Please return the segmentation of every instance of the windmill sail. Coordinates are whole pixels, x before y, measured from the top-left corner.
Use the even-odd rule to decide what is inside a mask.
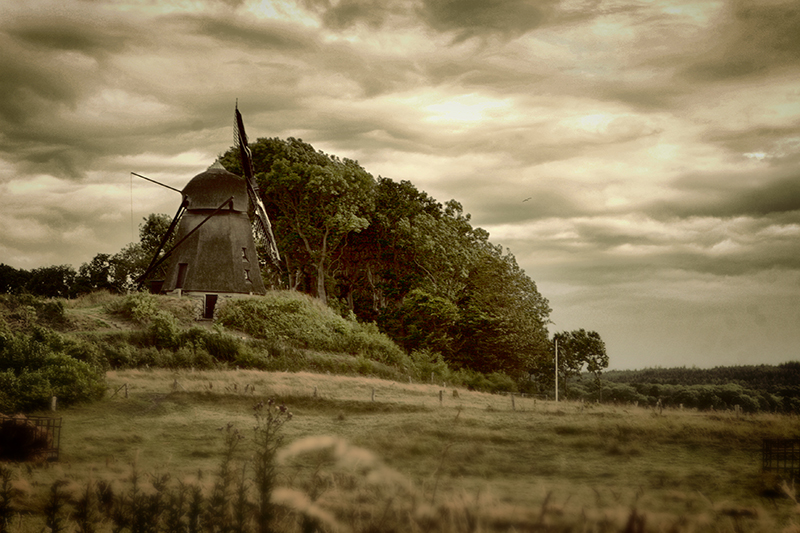
[[[237,103],[235,110],[234,140],[239,150],[241,165],[246,178],[248,195],[255,213],[255,218],[253,222],[255,236],[258,241],[266,245],[270,258],[275,265],[279,265],[280,257],[271,227],[254,175],[251,152],[249,148],[241,113],[239,112]]]

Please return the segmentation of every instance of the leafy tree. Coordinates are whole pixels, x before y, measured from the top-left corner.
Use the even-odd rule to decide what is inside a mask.
[[[463,343],[459,355],[461,365],[486,373],[500,371],[521,379],[537,361],[548,358],[548,337],[546,325],[550,311],[548,302],[538,291],[535,284],[519,267],[512,253],[502,254],[501,248],[488,245],[483,248],[482,258],[470,270],[463,295],[459,302],[462,317],[459,333]]]
[[[17,269],[9,265],[0,263],[0,294],[6,294],[23,292],[30,278],[30,272],[23,269]]]
[[[404,318],[410,310],[405,297],[416,289],[431,294],[423,286],[425,275],[419,265],[419,250],[415,245],[416,219],[422,215],[437,217],[441,215],[442,206],[423,192],[419,191],[409,181],[395,182],[387,178],[379,177],[375,191],[375,207],[368,227],[361,232],[348,234],[348,246],[337,262],[344,286],[339,294],[361,320],[375,320],[382,329],[397,339],[401,339],[408,334]]]
[[[585,369],[594,374],[597,381],[602,370],[608,367],[609,360],[604,343],[597,332],[580,329],[575,331],[558,333],[554,335],[553,343],[558,342],[559,374],[564,376],[565,395],[567,391],[567,383],[570,376],[578,376]]]
[[[67,298],[73,295],[72,290],[77,274],[73,267],[69,265],[59,265],[55,266],[41,267],[31,271],[29,279],[26,286],[27,291],[34,295],[50,298],[57,298],[55,297]]]
[[[275,231],[279,249],[285,257],[290,287],[297,287],[303,274],[311,274],[315,296],[326,302],[333,260],[345,243],[348,233],[361,231],[370,225],[368,216],[374,205],[374,179],[355,161],[326,156],[301,140],[291,138],[286,141],[274,139],[260,139],[251,147],[256,175],[268,212],[275,223]],[[230,150],[222,162],[234,171],[239,169]],[[310,271],[303,268],[304,263],[310,265]]]
[[[400,341],[408,351],[423,350],[442,354],[451,362],[454,354],[456,327],[459,320],[459,309],[451,300],[438,296],[432,295],[420,289],[413,289],[403,301],[402,311],[403,315],[403,335]]]
[[[144,218],[139,227],[139,242],[129,244],[108,260],[108,272],[112,278],[112,285],[117,292],[134,291],[137,287],[137,281],[145,272],[154,256],[159,245],[171,222],[170,215],[153,213]],[[151,277],[156,277],[165,273],[166,266],[164,263]],[[159,254],[160,257],[171,247],[171,240]]]
[[[111,254],[98,253],[89,263],[82,264],[78,271],[74,287],[73,292],[77,294],[82,294],[91,292],[97,290],[105,290],[116,292],[118,291],[114,284],[114,263]]]

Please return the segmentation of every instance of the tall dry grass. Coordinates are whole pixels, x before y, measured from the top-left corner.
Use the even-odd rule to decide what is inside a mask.
[[[112,389],[128,383],[129,398],[119,394],[100,403],[64,411],[63,464],[14,472],[38,494],[65,477],[78,489],[91,479],[128,491],[132,460],[136,459],[145,494],[159,491],[151,485],[160,473],[169,472],[173,478],[163,501],[183,482],[185,510],[189,508],[191,489],[209,497],[226,447],[220,427],[252,428],[252,405],[271,396],[290,407],[295,417],[283,427],[284,445],[275,450],[276,479],[269,500],[282,510],[277,523],[286,531],[789,531],[799,520],[796,498],[764,496],[758,452],[761,437],[796,436],[797,420],[786,416],[696,412],[547,402],[493,395],[464,390],[429,385],[389,382],[373,378],[248,371],[169,371],[125,370],[107,374]],[[232,461],[238,465],[248,462],[250,437],[232,451]],[[233,502],[238,486],[235,479],[228,484]],[[37,508],[32,496],[27,509]]]

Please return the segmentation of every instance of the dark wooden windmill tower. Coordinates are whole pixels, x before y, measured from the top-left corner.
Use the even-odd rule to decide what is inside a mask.
[[[245,177],[240,177],[228,171],[218,162],[193,178],[182,190],[183,200],[144,278],[160,263],[169,260],[165,278],[157,290],[159,293],[203,297],[203,317],[212,318],[218,298],[265,293],[256,246],[257,239],[266,246],[272,261],[277,264],[280,259],[267,215],[254,179],[251,158],[243,123],[237,106],[236,112],[235,139],[238,146]],[[159,251],[175,232],[175,245],[158,260]],[[248,207],[252,207],[253,216],[252,223],[248,214]]]

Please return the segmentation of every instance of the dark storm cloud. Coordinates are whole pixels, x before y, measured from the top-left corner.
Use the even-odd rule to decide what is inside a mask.
[[[729,218],[742,216],[761,217],[776,215],[791,214],[800,222],[800,173],[794,172],[781,176],[771,175],[765,172],[748,175],[712,176],[686,176],[674,181],[672,187],[676,194],[676,199],[653,202],[644,210],[660,219],[696,217],[710,217]]]
[[[787,67],[795,67],[800,59],[800,8],[795,1],[765,2],[758,0],[738,0],[727,5],[727,19],[716,29],[717,39],[704,54],[701,50],[701,59],[682,68],[681,76],[691,81],[712,82],[759,75],[771,70]]]
[[[379,28],[386,22],[387,18],[393,15],[406,15],[411,7],[403,2],[386,2],[382,0],[343,0],[334,5],[328,0],[304,0],[303,4],[312,11],[321,15],[321,20],[327,28],[334,30],[344,30],[362,22],[372,28]]]
[[[4,32],[23,46],[38,50],[53,52],[66,51],[75,52],[94,57],[101,57],[122,51],[131,40],[135,39],[135,34],[130,27],[118,21],[96,20],[89,18],[62,15],[49,18],[26,18],[14,21],[4,26]]]
[[[542,25],[554,15],[558,1],[535,0],[423,0],[420,14],[427,25],[438,31],[452,33],[456,42],[476,36],[493,35],[509,38],[520,36]]]
[[[284,53],[302,53],[313,51],[318,44],[316,35],[311,30],[299,30],[296,25],[273,22],[256,22],[251,19],[246,19],[241,16],[223,16],[182,14],[165,16],[163,22],[175,26],[180,29],[206,39],[213,39],[223,43],[227,43],[265,51],[276,51]]]

